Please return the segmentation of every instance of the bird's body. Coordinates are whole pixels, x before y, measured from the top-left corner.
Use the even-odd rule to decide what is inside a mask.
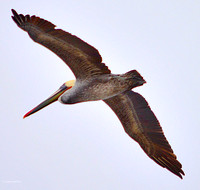
[[[15,10],[12,10],[14,16],[12,16],[15,23],[22,29],[27,32],[34,41],[46,47],[60,57],[70,68],[76,77],[76,80],[69,81],[63,84],[53,95],[33,109],[24,116],[25,118],[53,102],[57,100],[65,104],[71,104],[89,101],[102,100],[115,112],[122,124],[127,134],[137,142],[148,156],[158,164],[181,178],[184,174],[181,163],[177,159],[163,132],[159,122],[146,101],[141,95],[131,90],[136,87],[143,85],[145,81],[141,75],[135,70],[133,70],[121,75],[114,75],[102,61],[101,55],[99,54],[98,50],[77,37],[60,29],[55,29],[55,25],[39,17],[19,14],[19,16]]]
[[[132,89],[133,88],[144,84],[145,82],[138,72],[134,70],[121,75],[107,74],[105,74],[97,76],[83,80],[76,80],[76,81],[73,87],[64,93],[63,94],[59,99],[60,102],[66,104],[70,104],[84,102],[88,101],[103,100],[107,99]]]

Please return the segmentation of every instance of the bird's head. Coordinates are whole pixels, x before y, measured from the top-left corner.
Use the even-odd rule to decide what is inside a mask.
[[[60,88],[47,99],[31,110],[22,117],[25,118],[38,111],[56,101],[57,101],[60,96],[65,92],[74,86],[75,82],[75,80],[72,80],[65,82]]]

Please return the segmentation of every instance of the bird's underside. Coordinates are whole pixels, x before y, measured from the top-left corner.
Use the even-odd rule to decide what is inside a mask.
[[[137,141],[146,154],[159,165],[167,169],[181,178],[184,173],[182,169],[182,166],[176,157],[163,132],[159,122],[146,101],[141,95],[128,89],[110,98],[104,99],[104,102],[115,112],[122,124],[127,134],[133,139]],[[111,73],[107,66],[102,61],[101,55],[99,54],[98,50],[77,37],[72,35],[71,34],[60,29],[55,29],[55,25],[39,17],[19,14],[14,10],[12,10],[14,16],[12,16],[15,23],[22,29],[27,32],[34,41],[44,46],[53,52],[63,60],[70,68],[78,80],[87,83],[87,81],[94,77],[108,75]],[[58,99],[58,94],[62,99],[63,93],[58,92],[54,101]],[[134,80],[142,80],[140,78]],[[65,90],[70,86],[66,86]],[[69,87],[73,89],[73,85]],[[42,104],[43,107],[44,102]]]

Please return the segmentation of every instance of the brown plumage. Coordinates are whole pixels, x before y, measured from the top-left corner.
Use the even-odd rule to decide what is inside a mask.
[[[176,155],[174,154],[172,149],[165,137],[159,122],[146,101],[141,95],[137,93],[132,91],[128,91],[112,98],[104,100],[104,101],[115,113],[118,117],[122,124],[127,134],[136,141],[137,141],[146,154],[157,163],[163,167],[166,168],[181,178],[183,177],[180,175],[185,173],[181,170],[182,166],[178,160],[176,159]]]
[[[62,59],[70,68],[74,74],[78,78],[84,78],[97,75],[104,74],[108,74],[111,72],[106,65],[102,63],[102,59],[99,53],[96,49],[80,39],[75,36],[71,35],[71,34],[60,29],[55,29],[55,25],[45,20],[35,16],[23,15],[22,14],[18,15],[15,10],[12,10],[14,17],[12,16],[13,19],[18,26],[25,31],[27,31],[30,37],[36,42],[46,47],[52,51]],[[78,64],[74,64],[75,61]]]
[[[97,49],[96,49],[77,37],[60,29],[55,29],[55,25],[39,17],[19,14],[14,10],[12,10],[14,16],[12,16],[13,20],[20,28],[27,32],[34,41],[48,48],[61,58],[70,68],[78,80],[74,81],[66,82],[53,96],[48,99],[48,103],[45,101],[25,115],[25,117],[35,112],[56,100],[59,99],[60,102],[68,104],[95,100],[102,100],[115,112],[122,124],[127,134],[136,141],[137,141],[146,154],[159,165],[167,169],[181,178],[184,173],[181,165],[165,137],[159,122],[146,101],[141,95],[135,92],[131,91],[132,88],[143,85],[145,82],[141,75],[135,70],[129,72],[122,75],[113,75],[108,68],[102,61],[102,59]]]

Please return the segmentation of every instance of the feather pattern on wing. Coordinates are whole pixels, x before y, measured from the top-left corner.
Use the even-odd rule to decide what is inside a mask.
[[[15,23],[22,29],[27,32],[32,39],[36,42],[46,47],[52,51],[57,55],[69,66],[76,77],[82,79],[97,75],[105,74],[109,74],[111,72],[106,65],[102,63],[102,59],[97,49],[96,49],[79,38],[71,34],[60,29],[55,29],[55,25],[45,20],[35,16],[25,15],[19,14],[14,10],[12,10],[14,16],[12,16]]]
[[[104,101],[115,113],[118,117],[122,124],[127,134],[136,141],[137,141],[147,155],[152,159],[158,164],[167,169],[173,173],[181,178],[184,173],[182,169],[181,170],[182,166],[176,158],[176,156],[173,151],[166,138],[165,137],[159,122],[146,101],[141,95],[132,91],[128,91],[124,93],[105,100]]]

